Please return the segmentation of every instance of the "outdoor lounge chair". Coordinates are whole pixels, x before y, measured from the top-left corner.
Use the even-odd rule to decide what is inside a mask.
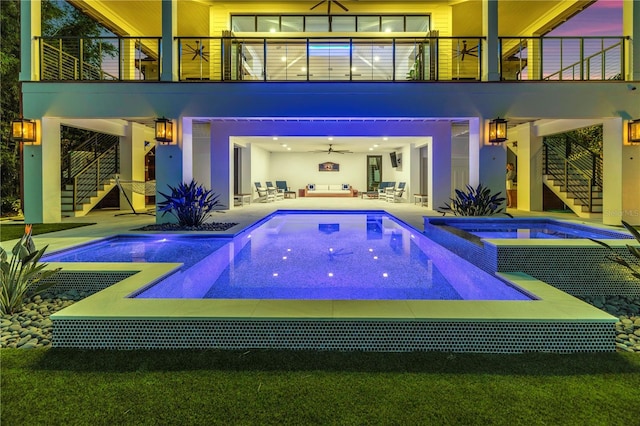
[[[271,181],[266,181],[266,185],[267,189],[270,193],[274,195],[276,201],[283,200],[284,200],[284,191],[279,190],[277,187],[275,187]]]
[[[380,199],[384,199],[385,197],[385,192],[387,188],[391,188],[395,187],[395,182],[380,182],[379,186],[378,187],[378,198]]]
[[[385,201],[394,203],[397,201],[401,201],[405,190],[406,182],[400,182],[397,187],[387,188],[385,192]]]
[[[262,186],[260,182],[254,182],[258,196],[257,201],[262,202],[270,202],[275,201],[275,194],[271,193],[266,187],[262,187]]]

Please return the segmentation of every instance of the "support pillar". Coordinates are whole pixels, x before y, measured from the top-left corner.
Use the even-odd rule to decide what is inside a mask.
[[[183,157],[182,146],[174,142],[170,144],[165,144],[157,143],[156,146],[156,206],[166,198],[158,192],[171,193],[169,186],[175,187],[183,182]],[[178,221],[168,213],[164,215],[158,212],[156,207],[156,223],[174,223]],[[180,136],[180,128],[174,137]]]
[[[451,184],[451,136],[452,138],[451,126],[449,122],[440,122],[433,125],[432,141],[428,146],[428,157],[430,162],[430,166],[428,172],[428,209],[435,210],[449,201],[452,193]]]
[[[640,146],[624,143],[624,134],[626,122],[620,118],[606,119],[603,124],[603,224],[609,225],[620,226],[622,220],[634,225],[640,225],[640,200],[638,196],[638,185],[640,181]]]
[[[20,29],[21,33],[20,50],[20,59],[21,65],[19,77],[19,81],[37,81],[40,79],[39,72],[39,51],[36,37],[41,36],[41,0],[22,0],[20,3]]]
[[[145,182],[145,149],[144,145],[145,139],[145,126],[138,123],[131,122],[127,125],[125,137],[120,137],[119,151],[120,149],[120,179],[123,181],[128,181]],[[141,194],[132,190],[131,185],[124,185],[123,188],[135,211],[143,211],[145,208],[145,194]],[[125,210],[130,208],[124,194],[120,193],[120,209]]]
[[[626,81],[640,81],[640,2],[632,0],[623,0],[623,34],[631,37],[626,43],[625,58]]]
[[[510,139],[517,141],[517,205],[519,210],[530,211],[543,211],[543,185],[542,178],[543,172],[542,168],[543,138],[536,135],[532,123],[525,123],[512,130],[516,137]]]
[[[210,162],[211,166],[210,175],[211,188],[215,194],[219,194],[221,203],[227,208],[233,207],[233,192],[232,166],[234,163],[234,156],[233,145],[230,139],[231,128],[228,124],[220,122],[212,122],[211,126],[210,155]]]
[[[484,43],[484,50],[482,53],[482,72],[481,81],[499,81],[500,77],[498,65],[499,64],[498,39],[498,0],[482,0],[482,34],[485,38]]]
[[[177,35],[177,16],[178,18],[177,6],[178,0],[162,0],[162,31],[161,50],[162,54],[161,61],[161,72],[160,76],[161,81],[178,81],[177,71],[178,67],[177,49],[175,47],[176,42],[173,40]]]
[[[472,187],[476,187],[480,183],[489,188],[492,193],[501,192],[506,199],[506,181],[505,177],[506,169],[506,147],[502,144],[492,144],[488,142],[488,121],[481,117],[477,119],[471,119],[469,123],[469,183]]]
[[[59,119],[44,118],[37,124],[39,133],[38,142],[24,145],[23,155],[24,179],[24,211],[25,223],[58,223],[62,221],[61,208],[61,184],[60,139],[61,135]]]

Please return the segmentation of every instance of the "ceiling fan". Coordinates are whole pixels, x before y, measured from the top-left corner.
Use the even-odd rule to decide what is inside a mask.
[[[325,153],[329,154],[333,153],[342,154],[349,153],[353,153],[352,151],[348,150],[337,150],[332,148],[332,144],[330,144],[328,149],[326,150],[319,150],[311,151],[309,152],[321,153]]]
[[[471,56],[474,57],[478,57],[478,46],[476,45],[469,48],[467,46],[467,40],[462,40],[463,46],[461,50],[459,48],[459,43],[458,46],[458,52],[456,53],[456,57],[460,57],[460,61],[464,61],[465,55]]]
[[[193,60],[194,60],[198,57],[202,58],[204,61],[208,62],[209,53],[205,52],[205,47],[207,47],[203,44],[200,44],[200,40],[196,40],[195,43],[195,47],[193,47],[187,44],[185,44],[185,49],[189,54],[193,53],[192,61]]]
[[[327,3],[327,14],[330,15],[331,9],[331,4],[333,3],[340,7],[341,8],[346,12],[348,11],[348,8],[347,8],[338,1],[336,0],[323,0],[311,7],[310,10],[313,10],[324,3]]]

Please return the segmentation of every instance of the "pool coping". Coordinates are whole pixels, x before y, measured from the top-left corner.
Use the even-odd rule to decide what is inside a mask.
[[[181,264],[157,263],[62,263],[50,262],[51,267],[63,266],[66,272],[77,271],[137,271],[137,273],[52,315],[51,320],[92,319],[322,319],[340,320],[365,319],[404,320],[489,321],[547,321],[616,322],[617,318],[524,273],[498,273],[497,275],[536,296],[539,300],[510,301],[492,300],[409,300],[405,301],[385,300],[332,300],[236,299],[139,299],[126,297],[132,293],[178,268]]]

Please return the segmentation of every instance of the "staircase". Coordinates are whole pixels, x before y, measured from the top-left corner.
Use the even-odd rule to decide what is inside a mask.
[[[97,134],[65,154],[62,164],[62,183],[61,208],[63,216],[72,217],[78,217],[86,215],[104,196],[112,190],[115,185],[115,177],[119,169],[119,140],[117,136],[102,134]]]
[[[601,156],[576,142],[565,137],[564,141],[553,141],[545,139],[543,147],[543,182],[558,197],[580,218],[600,218],[602,214],[602,160]]]

